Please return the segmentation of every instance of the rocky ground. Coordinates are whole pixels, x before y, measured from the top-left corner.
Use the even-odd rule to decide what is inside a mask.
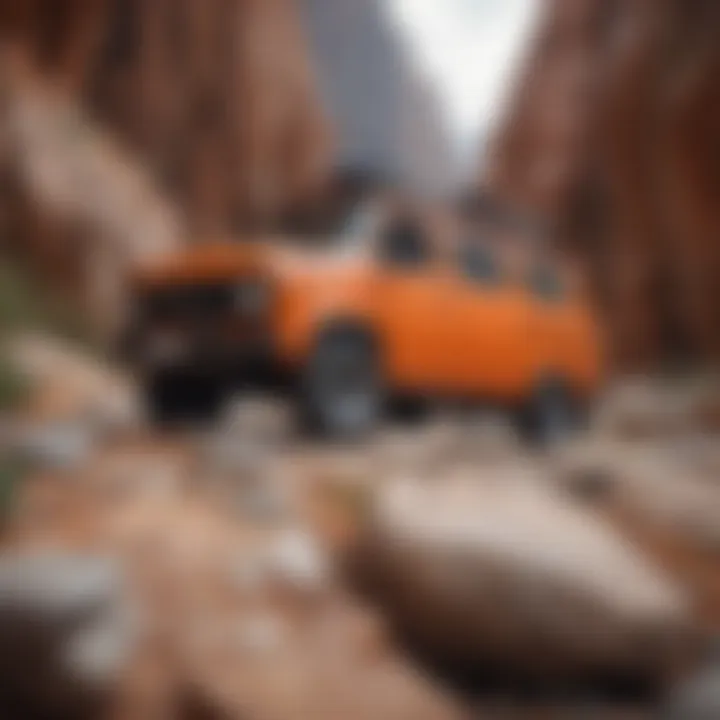
[[[345,448],[304,443],[295,435],[287,406],[259,398],[239,398],[216,427],[159,436],[145,428],[133,395],[133,383],[116,370],[42,336],[16,341],[12,353],[35,387],[29,406],[0,425],[4,449],[24,468],[23,478],[7,496],[0,575],[0,695],[4,717],[227,718],[274,720],[397,718],[720,718],[720,666],[715,670],[713,640],[720,616],[720,393],[711,379],[678,382],[628,381],[609,391],[591,434],[544,453],[528,453],[497,419],[436,416],[412,428],[387,427],[363,444]]]

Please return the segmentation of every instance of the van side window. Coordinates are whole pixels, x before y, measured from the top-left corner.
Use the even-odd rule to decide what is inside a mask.
[[[531,271],[528,283],[530,289],[534,296],[542,300],[555,303],[562,302],[565,297],[565,288],[557,271],[548,264],[541,264],[535,266]]]
[[[490,248],[479,244],[467,244],[460,250],[459,259],[459,267],[461,275],[467,279],[488,286],[497,286],[503,281],[502,272],[499,262]]]
[[[428,264],[432,258],[432,251],[431,244],[425,233],[418,223],[408,219],[402,219],[391,222],[381,235],[379,251],[381,260],[385,265],[397,268],[414,269]]]

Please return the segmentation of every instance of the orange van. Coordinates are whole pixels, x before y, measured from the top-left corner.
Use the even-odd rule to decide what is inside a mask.
[[[380,206],[366,206],[355,215],[332,248],[296,247],[278,242],[197,245],[139,272],[135,280],[136,305],[132,330],[133,357],[143,379],[148,408],[155,419],[163,422],[190,411],[212,416],[235,388],[259,383],[292,392],[305,424],[336,436],[358,435],[374,426],[391,397],[440,397],[490,401],[511,408],[527,436],[545,439],[576,426],[598,386],[601,374],[601,352],[596,323],[582,293],[547,259],[513,257],[505,248],[489,246],[459,226]]]

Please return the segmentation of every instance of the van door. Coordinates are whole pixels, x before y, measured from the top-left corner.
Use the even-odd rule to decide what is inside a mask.
[[[437,392],[443,390],[448,378],[447,272],[433,240],[419,223],[408,219],[400,219],[390,223],[381,236],[376,250],[377,276],[375,307],[383,338],[386,376],[393,386],[402,390]]]
[[[466,243],[459,248],[454,268],[449,317],[453,349],[453,374],[456,391],[496,399],[505,399],[521,394],[530,349],[528,345],[528,304],[525,295],[510,278],[493,249],[481,243]]]

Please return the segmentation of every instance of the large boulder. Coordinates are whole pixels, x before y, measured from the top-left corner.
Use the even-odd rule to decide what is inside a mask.
[[[684,593],[603,521],[538,481],[527,468],[519,476],[495,470],[497,482],[458,478],[445,480],[442,484],[392,483],[380,490],[354,564],[360,579],[385,609],[402,636],[442,664],[521,678],[567,683],[623,678],[650,681],[659,680],[686,648],[690,613]]]

